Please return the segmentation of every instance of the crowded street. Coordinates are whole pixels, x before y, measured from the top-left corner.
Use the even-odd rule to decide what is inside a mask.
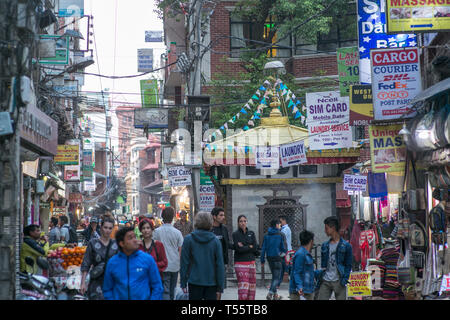
[[[166,317],[208,315],[274,316],[285,302],[305,304],[333,300],[363,305],[365,301],[450,300],[450,254],[449,245],[450,191],[450,0],[104,0],[0,0],[0,300],[69,300],[73,301],[128,300],[172,301],[175,306]],[[217,301],[202,310],[204,301]]]

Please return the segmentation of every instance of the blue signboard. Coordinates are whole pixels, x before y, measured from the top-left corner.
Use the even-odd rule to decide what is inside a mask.
[[[385,11],[385,0],[358,0],[358,34],[360,61],[360,80],[361,84],[371,84],[370,50],[373,49],[407,47],[413,47],[417,46],[416,34],[386,34],[387,29]]]

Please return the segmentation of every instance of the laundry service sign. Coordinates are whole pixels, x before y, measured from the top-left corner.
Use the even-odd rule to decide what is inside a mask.
[[[304,141],[300,141],[288,144],[280,146],[280,153],[281,163],[282,167],[287,167],[302,164],[307,162],[306,153],[304,143]]]
[[[306,94],[307,114],[307,121],[309,140],[309,146],[310,150],[336,149],[343,148],[348,148],[352,147],[352,135],[351,128],[349,124],[349,97],[341,97],[339,92],[332,91],[330,92],[315,92]]]

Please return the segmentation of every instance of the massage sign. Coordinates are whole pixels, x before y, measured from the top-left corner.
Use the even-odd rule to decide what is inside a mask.
[[[372,88],[374,115],[374,120],[385,120],[402,118],[415,116],[415,112],[410,109],[409,102],[422,90],[421,83],[419,55],[418,48],[397,48],[393,49],[371,50],[372,82]]]
[[[307,114],[307,119],[306,123],[308,127],[309,143],[310,150],[335,149],[352,147],[352,135],[351,128],[349,124],[349,97],[341,97],[339,92],[318,92],[306,94]]]
[[[404,171],[406,155],[406,148],[402,136],[398,134],[402,127],[402,124],[394,124],[392,125],[373,125],[369,126],[370,147],[372,170],[373,173],[392,172],[399,172]]]

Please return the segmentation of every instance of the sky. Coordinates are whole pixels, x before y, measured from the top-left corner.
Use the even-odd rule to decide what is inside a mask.
[[[84,70],[88,73],[122,76],[140,74],[137,70],[137,50],[143,48],[154,48],[154,68],[159,67],[161,54],[165,52],[165,47],[163,43],[145,43],[145,30],[163,30],[162,20],[158,19],[157,15],[154,11],[155,7],[155,0],[85,0],[85,14],[93,16],[93,27],[94,37],[89,49],[94,49],[93,55],[95,63]],[[85,84],[82,88],[83,91],[99,91],[107,89],[112,93],[119,92],[129,94],[112,94],[113,105],[124,102],[140,103],[140,93],[139,80],[152,78],[152,74],[159,77],[159,71],[148,75],[127,79],[109,79],[85,75]]]

